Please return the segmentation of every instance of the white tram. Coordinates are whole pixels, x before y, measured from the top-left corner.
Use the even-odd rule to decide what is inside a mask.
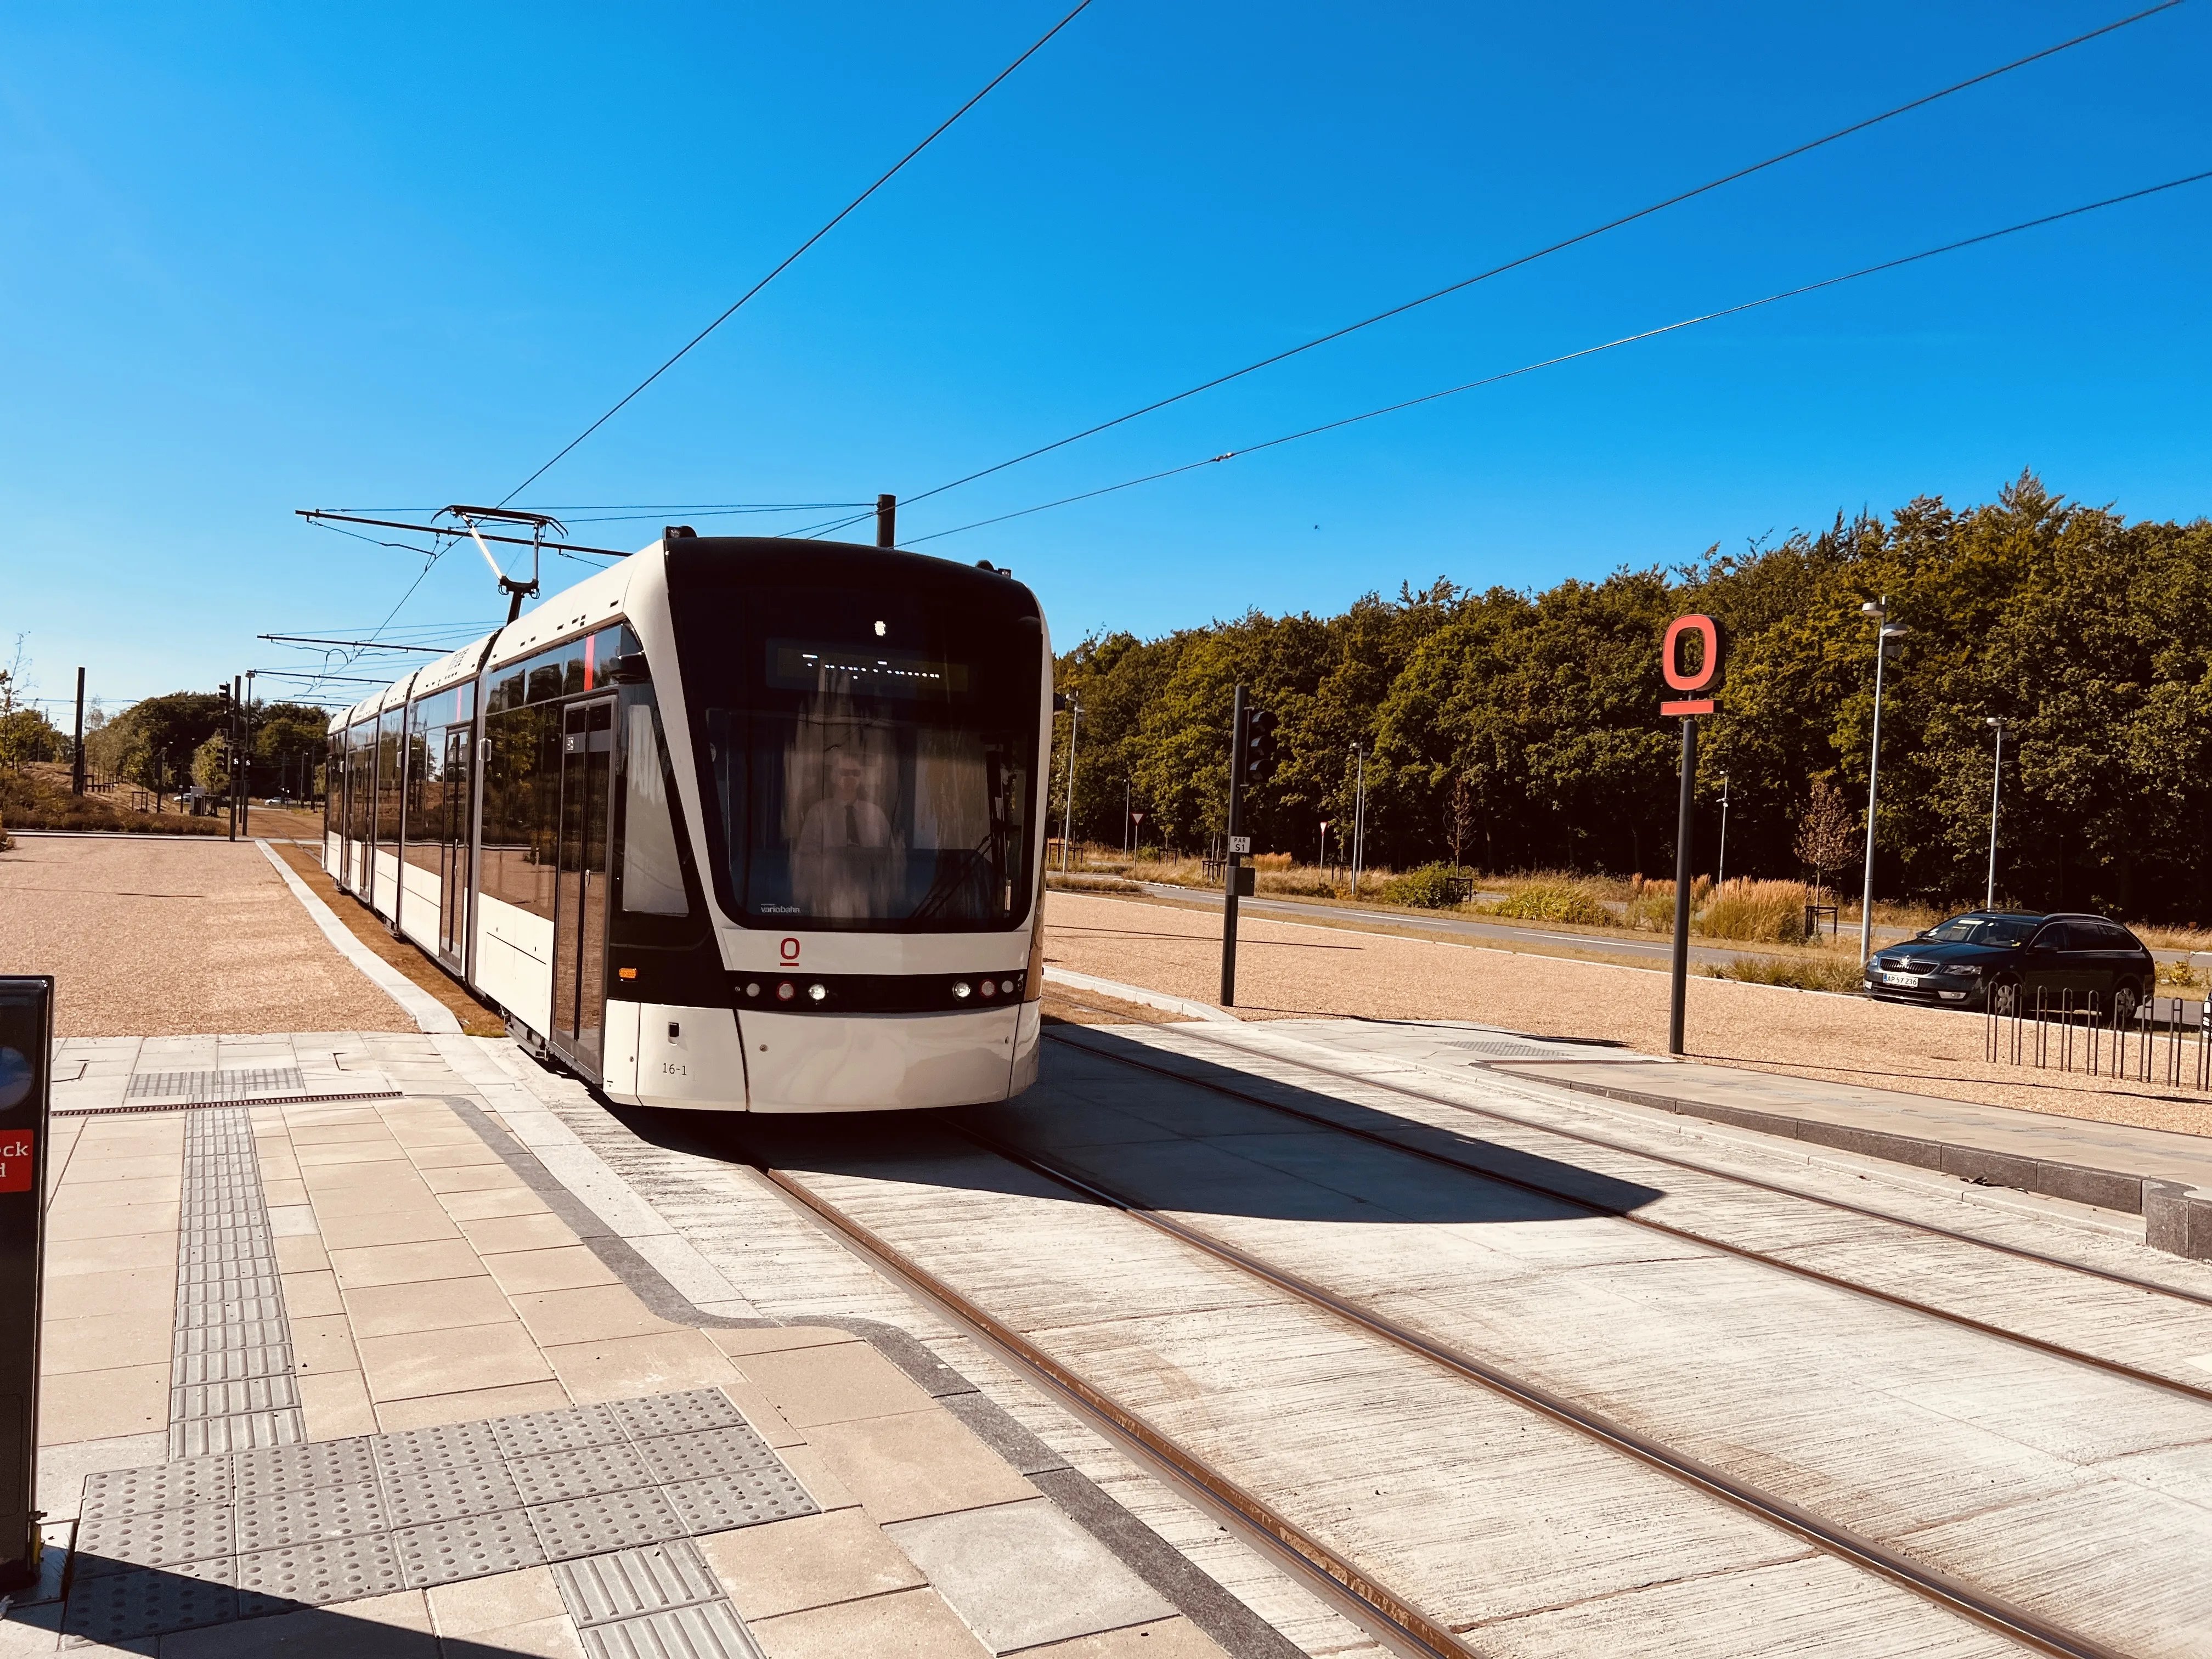
[[[625,1103],[763,1113],[946,1107],[1010,1098],[1035,1079],[1039,1039],[1044,795],[1052,712],[1050,644],[1036,596],[1006,573],[900,551],[829,543],[701,538],[676,527],[657,542],[347,710],[331,723],[325,860],[339,884],[507,1014],[512,1032]]]

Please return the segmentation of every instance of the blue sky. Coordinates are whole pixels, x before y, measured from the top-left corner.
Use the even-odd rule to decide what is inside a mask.
[[[1065,6],[12,6],[0,28],[0,653],[21,631],[41,696],[62,696],[79,661],[109,702],[297,661],[254,635],[392,628],[450,641],[500,611],[479,559],[420,557],[302,527],[292,508],[498,500],[1048,26]],[[2086,3],[1337,8],[1101,0],[879,195],[517,503],[547,508],[908,495],[2124,13]],[[1528,586],[1694,556],[1927,493],[1978,501],[2028,465],[2059,491],[2143,518],[2206,511],[2209,183],[1099,501],[924,544],[1011,566],[1039,589],[1061,642],[1097,629],[1157,632],[1257,606],[1327,611],[1410,579]],[[1104,484],[1976,232],[2212,166],[2201,109],[2212,8],[2193,3],[1208,396],[912,509],[909,538]],[[661,521],[595,524],[578,538],[632,547]]]

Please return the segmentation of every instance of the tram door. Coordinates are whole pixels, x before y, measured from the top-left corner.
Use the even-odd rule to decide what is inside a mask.
[[[608,906],[610,823],[614,698],[568,705],[563,711],[559,798],[551,1046],[595,1079],[601,1074]]]
[[[459,725],[446,728],[443,762],[442,822],[435,827],[441,840],[439,864],[441,914],[438,933],[440,952],[451,964],[459,965],[465,958],[468,911],[473,769],[471,726]]]

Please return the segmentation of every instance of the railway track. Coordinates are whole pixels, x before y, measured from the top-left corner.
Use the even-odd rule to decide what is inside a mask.
[[[1425,1333],[1146,1203],[1097,1176],[969,1126],[947,1124],[975,1146],[1261,1283],[1279,1294],[1733,1507],[1809,1546],[2037,1652],[2079,1656],[2112,1656],[2119,1650],[2045,1619],[1983,1587],[1933,1568],[1877,1539],[1842,1525],[1451,1343]],[[1289,1516],[1266,1496],[1175,1438],[930,1269],[927,1264],[842,1208],[799,1176],[757,1162],[755,1166],[789,1199],[977,1334],[1216,1513],[1229,1517],[1390,1644],[1409,1652],[1462,1656],[1478,1651],[1409,1594]],[[1803,1278],[2202,1402],[2209,1392],[1786,1262],[1768,1262]],[[1224,1095],[1490,1182],[1502,1181],[1615,1219],[1625,1218],[1579,1199],[1314,1115],[1166,1066],[1140,1066],[1183,1085]],[[1660,1223],[1660,1231],[1701,1246],[1716,1243]],[[1093,1056],[1141,1063],[1071,1041]],[[1759,1253],[1732,1249],[1727,1253],[1758,1261]]]
[[[1704,1247],[1788,1274],[2198,1402],[2212,1405],[2212,1387],[2154,1371],[2023,1331],[1713,1236],[1604,1205],[1571,1190],[1409,1142],[1400,1136],[1346,1124],[1224,1083],[1054,1035],[1052,1039],[1096,1057],[1212,1092],[1420,1160],[1532,1194],[1665,1237]],[[1742,1176],[1452,1101],[1444,1097],[1336,1071],[1314,1063],[1268,1054],[1268,1060],[1393,1093],[1720,1179],[1768,1194],[1785,1195],[1894,1226],[1975,1246],[2201,1306],[2212,1307],[2210,1297],[1821,1197]]]

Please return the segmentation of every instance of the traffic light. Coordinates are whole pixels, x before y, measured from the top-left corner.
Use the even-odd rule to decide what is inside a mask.
[[[1254,709],[1247,716],[1244,781],[1249,787],[1264,784],[1272,775],[1277,763],[1276,731],[1279,718],[1270,710]]]

